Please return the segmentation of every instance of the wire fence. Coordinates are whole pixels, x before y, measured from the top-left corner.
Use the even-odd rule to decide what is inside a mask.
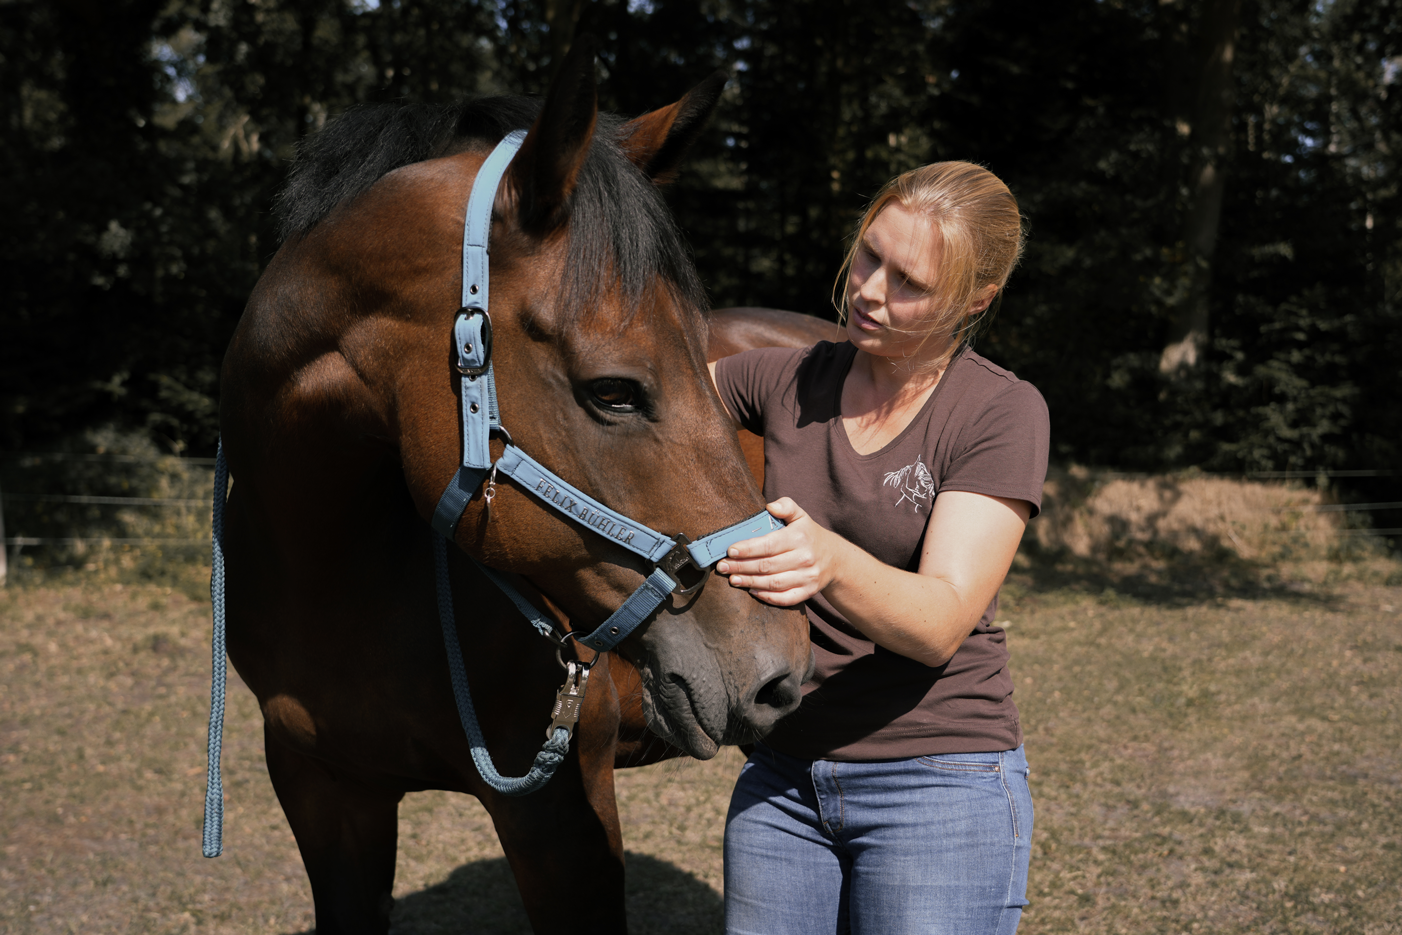
[[[144,553],[146,562],[171,559],[187,562],[210,543],[209,523],[214,459],[162,455],[142,439],[114,434],[104,441],[141,451],[57,452],[11,454],[0,465],[0,584],[5,583],[26,547],[39,550],[27,558],[26,565],[84,565],[111,560],[116,553],[129,564]]]
[[[19,493],[3,496],[5,500],[47,502],[58,502],[82,504],[115,505],[204,505],[211,501],[197,498],[164,498],[129,496],[105,496]]]
[[[82,535],[36,535],[6,530],[6,504],[48,504],[84,507],[161,508],[201,508],[207,517],[213,494],[202,496],[150,496],[135,494],[70,493],[43,491],[12,491],[0,489],[0,585],[23,548],[50,546],[202,546],[211,542],[207,529],[198,535],[130,534],[133,523],[121,521],[111,533]],[[6,467],[25,473],[38,469],[61,480],[76,480],[72,466],[125,466],[155,468],[166,476],[157,480],[178,479],[184,485],[204,486],[205,478],[193,479],[192,468],[203,474],[214,466],[214,459],[143,454],[60,452],[15,454],[4,460]],[[1276,481],[1287,480],[1322,480],[1397,476],[1401,472],[1383,469],[1332,470],[1324,469],[1243,472],[1234,474],[1202,472],[1200,476],[1227,479]],[[1402,510],[1402,500],[1361,503],[1331,503],[1275,508],[1276,513],[1285,511],[1353,514]],[[1370,527],[1338,528],[1337,535],[1390,537],[1402,535],[1402,527]],[[1096,472],[1101,479],[1144,479],[1157,476],[1146,472]],[[79,526],[93,518],[59,517],[57,521]],[[144,525],[157,528],[167,524],[155,522]]]

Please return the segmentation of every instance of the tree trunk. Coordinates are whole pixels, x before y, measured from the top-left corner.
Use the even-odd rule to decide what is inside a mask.
[[[1232,74],[1242,4],[1241,0],[1211,0],[1204,11],[1201,38],[1202,54],[1193,109],[1190,119],[1190,145],[1193,155],[1187,206],[1181,235],[1186,291],[1170,328],[1169,340],[1161,355],[1160,372],[1171,375],[1195,369],[1201,361],[1208,337],[1211,261],[1220,224],[1227,160],[1230,153],[1232,109],[1235,91]]]

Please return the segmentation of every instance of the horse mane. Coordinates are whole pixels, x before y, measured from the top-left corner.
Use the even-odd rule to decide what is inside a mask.
[[[600,112],[596,131],[571,200],[567,257],[561,283],[560,310],[571,321],[591,311],[610,285],[620,288],[630,309],[638,308],[649,286],[659,277],[685,307],[705,309],[705,295],[688,250],[656,185],[627,158],[617,143],[621,117]],[[276,200],[275,210],[283,239],[311,230],[338,205],[358,195],[394,169],[462,149],[474,141],[492,147],[511,131],[530,128],[542,104],[538,99],[500,95],[443,105],[404,103],[357,106],[335,118],[300,146],[287,184]]]

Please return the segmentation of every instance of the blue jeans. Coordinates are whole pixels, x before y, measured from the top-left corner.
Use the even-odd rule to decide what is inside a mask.
[[[1013,935],[1026,897],[1033,815],[1023,748],[992,753],[934,755],[899,761],[853,762],[796,759],[759,746],[745,765],[732,796],[725,833],[725,899],[727,935],[789,935],[935,933],[942,935]]]

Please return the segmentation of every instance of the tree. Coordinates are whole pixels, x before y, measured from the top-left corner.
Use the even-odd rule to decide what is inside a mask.
[[[1232,71],[1235,58],[1242,0],[1210,0],[1204,11],[1199,43],[1206,49],[1199,57],[1193,107],[1187,123],[1192,164],[1188,185],[1188,207],[1184,214],[1181,247],[1185,284],[1183,301],[1172,318],[1169,339],[1160,360],[1160,371],[1169,374],[1197,367],[1208,338],[1211,271],[1212,257],[1217,241],[1230,154],[1232,118],[1236,92]]]
[[[0,149],[10,184],[1,195],[0,445],[32,447],[95,424],[116,422],[207,454],[215,441],[218,361],[247,294],[278,242],[269,210],[300,140],[338,113],[367,100],[443,101],[475,93],[540,92],[576,32],[598,36],[603,105],[631,115],[674,99],[718,66],[733,75],[713,124],[669,194],[715,305],[768,304],[831,316],[830,289],[855,220],[880,185],[902,170],[941,158],[980,161],[1011,184],[1030,223],[1028,249],[981,351],[1037,384],[1051,404],[1056,457],[1145,469],[1193,465],[1219,470],[1402,468],[1402,405],[1398,405],[1402,231],[1397,176],[1402,140],[1402,26],[1393,5],[1347,0],[1308,5],[1277,0],[1063,0],[919,0],[891,5],[830,0],[117,0],[0,3],[0,91],[6,106]]]

